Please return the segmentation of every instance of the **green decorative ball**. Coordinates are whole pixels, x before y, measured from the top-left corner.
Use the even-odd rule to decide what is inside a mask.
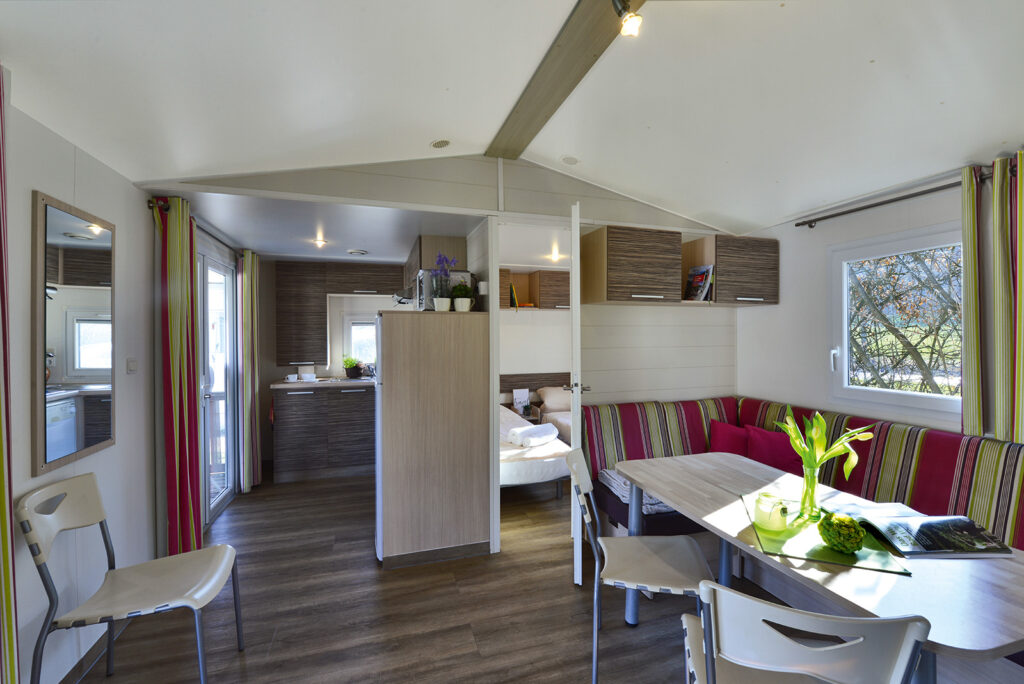
[[[854,553],[862,548],[865,531],[852,517],[842,514],[826,513],[818,523],[818,530],[826,546],[842,553]]]

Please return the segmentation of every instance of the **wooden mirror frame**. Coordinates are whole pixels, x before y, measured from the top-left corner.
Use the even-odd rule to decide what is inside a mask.
[[[32,371],[31,391],[32,413],[32,475],[36,477],[78,460],[114,444],[116,432],[115,427],[116,385],[115,381],[116,337],[114,277],[115,236],[113,224],[35,189],[33,195],[32,285],[31,290],[32,332],[30,367]],[[46,311],[46,212],[48,205],[110,231],[111,237],[111,378],[111,413],[110,438],[97,443],[47,463],[46,458],[46,390],[45,369],[46,333],[45,329]]]

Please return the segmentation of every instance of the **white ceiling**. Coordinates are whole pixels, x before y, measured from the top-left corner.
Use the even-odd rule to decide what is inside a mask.
[[[467,236],[482,221],[483,217],[332,203],[286,200],[237,195],[205,193],[175,193],[191,201],[191,212],[201,223],[223,231],[236,246],[251,249],[260,254],[296,258],[405,263],[416,239],[420,234],[433,235]],[[369,253],[364,256],[350,256],[347,249],[366,249]],[[320,236],[328,243],[320,249],[312,241]]]
[[[807,211],[1012,151],[1024,143],[1024,44],[1017,35],[1024,22],[1024,1],[892,0],[680,1],[647,0],[640,39],[617,39],[528,149],[525,158],[725,230],[744,231],[774,224]],[[0,1],[0,62],[13,71],[13,104],[133,180],[168,179],[481,153],[497,131],[573,5],[573,0],[545,0],[233,1],[179,0],[172,4],[155,0],[78,2]],[[435,152],[427,143],[443,136],[452,146]],[[581,159],[575,167],[560,163],[564,154]]]

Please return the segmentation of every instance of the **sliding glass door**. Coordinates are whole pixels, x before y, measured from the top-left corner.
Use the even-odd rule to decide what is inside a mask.
[[[199,269],[201,288],[201,304],[200,319],[202,327],[200,358],[204,360],[200,367],[202,396],[201,414],[203,447],[204,525],[209,525],[232,499],[237,487],[237,437],[235,327],[235,267],[211,255],[200,252]]]

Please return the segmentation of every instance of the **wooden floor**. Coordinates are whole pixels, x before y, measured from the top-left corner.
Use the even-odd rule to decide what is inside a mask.
[[[373,553],[373,490],[371,478],[350,479],[262,486],[235,500],[210,529],[206,543],[231,543],[238,551],[246,645],[244,653],[236,651],[230,587],[204,610],[209,682],[584,682],[590,677],[591,578],[580,588],[571,583],[570,496],[555,500],[551,485],[515,488],[502,491],[502,553],[399,570],[381,570]],[[631,630],[623,622],[624,591],[605,587],[600,672],[602,682],[662,682],[683,680],[680,614],[694,609],[692,600],[665,595],[641,602],[641,626]],[[198,680],[191,613],[180,612],[134,619],[117,642],[114,679],[106,679],[102,662],[82,681],[166,683]],[[592,578],[592,560],[585,547],[585,577]]]

